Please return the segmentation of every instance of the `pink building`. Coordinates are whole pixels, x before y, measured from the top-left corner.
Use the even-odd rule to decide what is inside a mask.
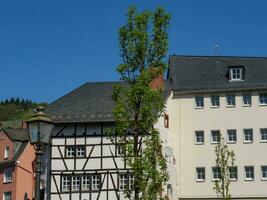
[[[29,200],[32,200],[33,196],[34,186],[34,175],[33,164],[35,157],[35,152],[33,146],[29,142],[27,131],[22,129],[2,129],[0,132],[0,200],[23,200],[26,195]]]

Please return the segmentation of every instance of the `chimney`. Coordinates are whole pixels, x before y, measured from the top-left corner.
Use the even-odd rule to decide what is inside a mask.
[[[151,89],[158,90],[162,90],[164,85],[164,78],[163,74],[158,75],[160,76],[154,78],[151,82],[150,85]]]

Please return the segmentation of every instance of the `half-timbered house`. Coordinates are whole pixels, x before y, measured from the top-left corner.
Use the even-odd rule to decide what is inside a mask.
[[[114,124],[114,119],[112,115],[112,110],[115,104],[111,98],[114,84],[124,84],[121,82],[100,82],[98,83],[87,83],[55,101],[49,105],[46,111],[53,119],[56,124],[51,140],[50,157],[49,172],[48,182],[50,186],[48,186],[47,199],[56,200],[116,200],[123,199],[123,191],[133,183],[133,177],[130,170],[122,158],[122,150],[112,142],[110,141],[108,132]]]

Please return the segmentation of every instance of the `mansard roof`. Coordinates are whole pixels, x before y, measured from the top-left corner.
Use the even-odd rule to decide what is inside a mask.
[[[114,121],[112,113],[115,103],[112,99],[113,87],[118,84],[126,88],[126,83],[119,81],[115,81],[113,82],[90,82],[86,83],[62,97],[48,105],[47,109],[44,111],[57,123],[88,122],[110,122]],[[165,81],[165,88],[163,96],[166,97],[169,93],[170,85],[168,81]]]
[[[179,94],[188,93],[195,93],[231,91],[256,90],[263,89],[267,89],[267,57],[244,57],[222,56],[179,56],[175,55],[169,57],[169,65],[168,78],[172,83],[172,88],[174,92]],[[228,70],[229,72],[229,67],[244,67],[244,80],[240,81],[229,81],[228,76],[229,78]]]

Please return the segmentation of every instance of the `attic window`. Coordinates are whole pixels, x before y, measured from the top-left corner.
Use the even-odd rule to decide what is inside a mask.
[[[243,78],[244,68],[242,67],[230,67],[229,70],[229,81],[242,81],[244,77]]]

